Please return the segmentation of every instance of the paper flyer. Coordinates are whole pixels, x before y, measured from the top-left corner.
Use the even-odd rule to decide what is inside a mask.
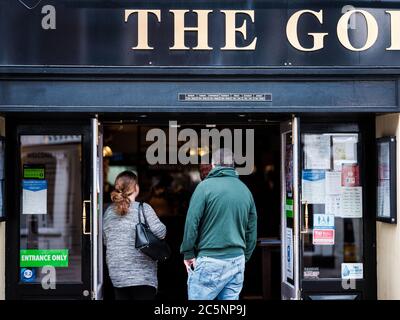
[[[359,167],[357,164],[342,164],[342,176],[341,181],[342,179],[341,185],[345,187],[353,187],[360,186],[360,182]]]
[[[22,203],[22,214],[47,214],[47,180],[24,179],[22,183],[23,194],[22,195],[23,200]]]
[[[362,218],[362,211],[363,207],[362,202],[362,187],[342,187],[341,201],[340,210],[340,216],[343,218]]]
[[[357,163],[357,147],[358,139],[357,135],[336,135],[332,137],[333,160],[334,162],[334,170],[340,171],[342,167],[342,164],[346,163],[349,164],[353,163]]]
[[[330,135],[314,134],[308,134],[304,136],[304,142],[305,164],[305,169],[331,169],[331,139]]]
[[[325,170],[303,170],[302,175],[302,201],[311,204],[325,204]]]

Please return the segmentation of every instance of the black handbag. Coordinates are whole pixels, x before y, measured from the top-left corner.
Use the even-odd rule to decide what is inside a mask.
[[[139,203],[138,213],[139,221],[136,227],[136,232],[135,247],[142,252],[151,258],[156,261],[163,261],[167,260],[170,256],[171,252],[170,248],[167,243],[164,239],[160,239],[156,236],[153,233],[150,229],[145,215],[142,202]],[[144,222],[142,222],[141,217],[142,213],[144,218]]]

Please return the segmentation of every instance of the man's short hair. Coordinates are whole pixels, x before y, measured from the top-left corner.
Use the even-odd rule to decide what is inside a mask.
[[[213,153],[212,158],[212,163],[214,166],[233,167],[234,167],[234,156],[232,150],[227,148],[220,148]]]

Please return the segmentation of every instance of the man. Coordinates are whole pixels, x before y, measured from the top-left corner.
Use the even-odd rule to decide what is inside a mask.
[[[212,156],[212,169],[204,180],[197,187],[192,196],[186,220],[184,236],[180,251],[184,256],[184,263],[188,272],[188,294],[189,300],[212,300],[216,298],[220,300],[238,300],[243,286],[245,264],[249,259],[256,245],[257,215],[254,201],[251,192],[239,179],[235,169],[232,151],[228,149],[220,149]]]

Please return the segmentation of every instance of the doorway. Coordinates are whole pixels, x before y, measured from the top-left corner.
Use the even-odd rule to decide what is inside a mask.
[[[112,290],[103,256],[101,216],[109,201],[116,173],[126,169],[138,172],[141,193],[140,198],[153,206],[168,228],[168,240],[173,250],[172,258],[159,269],[159,300],[186,300],[186,274],[179,251],[187,208],[192,192],[201,179],[198,164],[149,164],[145,154],[154,141],[146,141],[147,133],[155,129],[167,132],[171,129],[170,117],[137,115],[127,120],[102,119],[101,125],[95,117],[71,121],[27,119],[8,119],[6,139],[6,207],[9,214],[7,232],[6,299],[112,299]],[[374,115],[355,117],[312,117],[294,118],[285,124],[286,116],[265,117],[246,114],[225,115],[220,117],[209,114],[196,115],[190,114],[172,124],[178,131],[190,128],[197,132],[203,130],[254,130],[254,160],[251,173],[240,177],[253,193],[258,211],[258,245],[247,266],[241,299],[374,299],[376,294],[375,211],[375,178],[374,139]],[[68,254],[68,263],[59,260],[52,264],[60,277],[55,290],[44,290],[42,283],[42,265],[25,263],[25,256],[40,260],[49,253],[40,250],[55,250],[58,257]],[[325,185],[323,177],[328,177],[341,189],[346,192],[347,211],[332,214],[338,207],[327,207],[321,192]],[[200,148],[186,151],[199,156],[211,151]],[[177,147],[183,145],[175,139],[172,143]],[[32,197],[31,191],[40,191]]]
[[[187,276],[179,250],[183,235],[186,214],[191,195],[201,179],[201,173],[197,164],[149,164],[146,158],[146,152],[154,142],[146,141],[146,137],[153,129],[162,129],[168,136],[171,125],[166,119],[158,121],[143,119],[139,121],[103,122],[104,205],[105,209],[110,203],[110,195],[116,175],[123,170],[132,170],[138,174],[141,193],[138,200],[145,201],[151,205],[167,228],[167,240],[172,250],[172,257],[166,262],[160,263],[158,271],[159,283],[158,300],[187,300],[186,290]],[[254,166],[251,173],[240,177],[252,193],[256,204],[258,216],[258,243],[252,257],[246,266],[245,281],[241,299],[280,299],[280,200],[280,121],[241,117],[237,116],[207,124],[200,124],[193,121],[182,120],[172,125],[179,131],[191,128],[200,135],[201,130],[241,130],[244,134],[246,129],[254,131]],[[106,262],[105,266],[104,287],[104,299],[113,299],[112,286],[107,273]],[[171,146],[180,148],[185,143],[180,141],[173,145],[176,141],[167,140],[167,155]],[[200,147],[195,150],[187,150],[188,154],[198,152],[200,158],[210,151]]]

